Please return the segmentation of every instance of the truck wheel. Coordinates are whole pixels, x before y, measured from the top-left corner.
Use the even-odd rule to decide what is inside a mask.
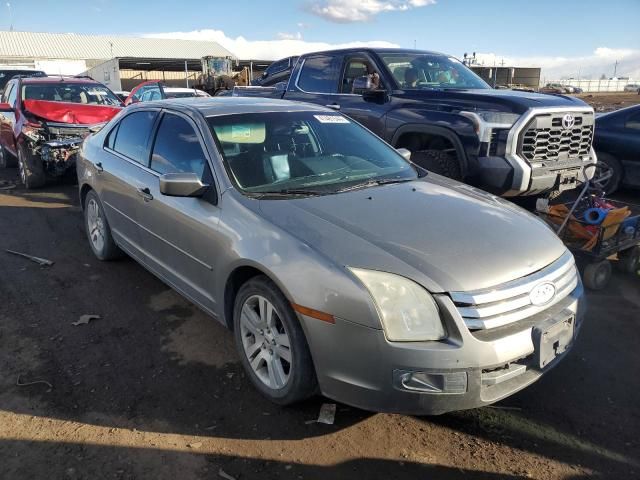
[[[9,153],[1,144],[0,147],[0,168],[16,167],[17,163],[16,159],[12,156]]]
[[[606,195],[611,195],[613,193],[619,188],[624,172],[621,163],[614,157],[605,153],[599,153],[596,166],[596,170],[592,182],[594,184],[604,191]]]
[[[274,403],[288,405],[306,399],[317,392],[317,383],[315,370],[305,336],[300,324],[289,302],[275,284],[265,276],[259,276],[251,279],[240,288],[234,303],[234,335],[237,350],[248,376],[257,390]]]
[[[27,189],[33,189],[41,187],[46,184],[46,177],[41,159],[34,155],[32,155],[24,145],[20,144],[17,149],[18,157],[18,164],[20,179]]]
[[[444,151],[438,150],[424,150],[413,152],[412,155],[411,160],[419,166],[437,174],[442,175],[457,180],[462,180],[461,169],[456,157]]]
[[[617,268],[621,271],[626,273],[630,273],[635,274],[640,268],[640,246],[635,246],[631,248],[618,253],[618,257]]]
[[[599,262],[589,264],[585,267],[583,275],[583,280],[586,287],[592,290],[603,290],[608,284],[612,274],[612,268],[611,264],[607,259]]]

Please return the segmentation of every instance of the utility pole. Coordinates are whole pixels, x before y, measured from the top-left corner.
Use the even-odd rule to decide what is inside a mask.
[[[11,3],[7,1],[6,5],[8,9],[9,15],[9,31],[13,32],[13,20]]]
[[[616,78],[618,61],[616,59],[616,61],[614,65],[614,69],[613,78]]]

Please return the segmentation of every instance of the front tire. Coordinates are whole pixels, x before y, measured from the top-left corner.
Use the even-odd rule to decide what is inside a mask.
[[[89,242],[91,248],[95,256],[102,261],[106,261],[120,258],[123,254],[113,239],[110,228],[101,203],[96,193],[92,190],[87,193],[85,200],[84,210],[85,229]]]
[[[462,177],[461,168],[456,156],[441,150],[420,150],[412,153],[411,161],[421,167],[435,173],[452,179],[461,181]]]
[[[0,169],[3,169],[11,167],[15,167],[17,164],[17,160],[12,156],[9,153],[1,144],[0,146]]]
[[[234,335],[237,349],[244,367],[253,384],[260,393],[276,404],[289,405],[311,397],[317,391],[317,383],[315,371],[304,333],[296,316],[286,298],[274,283],[265,276],[258,276],[251,279],[240,288],[234,303]]]
[[[19,144],[17,149],[19,174],[21,181],[26,189],[35,189],[44,186],[46,182],[46,176],[41,159],[29,152],[26,146],[22,144]]]

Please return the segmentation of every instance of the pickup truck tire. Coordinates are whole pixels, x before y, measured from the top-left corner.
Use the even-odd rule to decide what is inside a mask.
[[[42,162],[42,160],[37,156],[33,155],[23,143],[19,144],[17,149],[18,157],[18,166],[20,178],[26,189],[35,189],[44,186],[46,182],[46,176]]]
[[[456,180],[462,180],[461,167],[456,157],[448,152],[440,150],[424,150],[420,151],[412,152],[411,161],[419,166],[437,174]]]
[[[0,168],[4,168],[15,167],[17,164],[17,160],[0,144]]]

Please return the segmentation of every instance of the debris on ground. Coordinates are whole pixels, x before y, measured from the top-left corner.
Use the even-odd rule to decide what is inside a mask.
[[[321,407],[317,421],[317,423],[329,424],[330,425],[334,424],[336,409],[336,404],[330,404],[324,403]]]
[[[89,323],[92,320],[100,319],[101,317],[98,315],[84,314],[86,315],[81,315],[78,321],[70,323],[74,326],[85,325]]]
[[[202,447],[203,443],[201,442],[195,442],[187,445],[190,448],[194,449],[198,449]]]
[[[19,375],[16,381],[16,386],[24,387],[25,386],[30,386],[39,384],[43,384],[48,386],[50,388],[46,391],[50,391],[53,389],[53,385],[50,383],[44,380],[38,380],[30,382],[20,382],[21,375]]]
[[[54,262],[47,259],[15,251],[7,249],[5,251],[8,253],[26,258],[42,266],[50,266],[54,264]]]
[[[236,478],[230,475],[225,472],[220,468],[218,472],[218,475],[223,478],[227,480],[236,480]]]

